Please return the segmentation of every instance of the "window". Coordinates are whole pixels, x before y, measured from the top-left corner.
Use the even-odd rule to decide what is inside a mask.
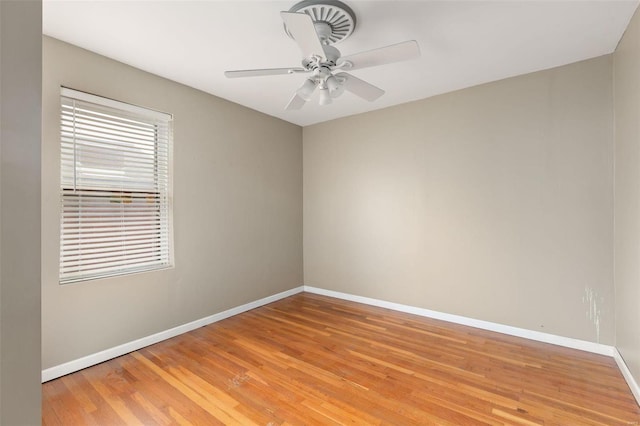
[[[171,242],[171,211],[170,188],[172,121],[171,115],[69,89],[61,88],[61,186],[60,284],[169,267],[172,263]]]

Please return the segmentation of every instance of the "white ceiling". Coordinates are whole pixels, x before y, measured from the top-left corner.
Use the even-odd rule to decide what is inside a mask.
[[[44,0],[43,27],[45,34],[153,73],[299,125],[307,125],[390,106],[513,76],[566,64],[610,53],[614,50],[638,4],[638,0],[609,0],[395,1],[345,0],[356,14],[357,26],[351,37],[335,46],[345,55],[413,39],[418,41],[422,54],[419,59],[351,72],[356,76],[386,90],[386,94],[371,104],[347,92],[328,106],[319,106],[316,98],[297,111],[285,111],[284,107],[295,90],[304,81],[305,75],[283,75],[233,79],[224,78],[224,70],[299,66],[301,57],[297,45],[285,34],[279,12],[290,8],[297,1],[172,1]]]

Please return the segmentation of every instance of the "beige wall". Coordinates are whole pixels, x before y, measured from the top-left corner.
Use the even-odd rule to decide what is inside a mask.
[[[615,274],[616,312],[616,346],[636,379],[640,384],[640,123],[640,15],[637,11],[614,55],[615,141]]]
[[[613,248],[613,200],[612,57],[604,57],[488,84],[416,102],[304,128],[304,284],[570,337],[612,345],[614,341]]]
[[[61,42],[44,37],[43,75],[42,262],[42,344],[43,368],[47,368],[195,320],[302,284],[302,133],[301,128]],[[61,85],[174,114],[174,221],[175,269],[60,286],[58,282],[59,230],[59,91]]]
[[[0,425],[40,425],[41,396],[40,375],[40,217],[41,87],[42,1],[0,1],[0,269]]]

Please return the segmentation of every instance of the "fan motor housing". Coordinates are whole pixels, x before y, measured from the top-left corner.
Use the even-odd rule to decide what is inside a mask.
[[[350,7],[338,0],[305,0],[295,4],[288,12],[305,13],[311,17],[319,37],[323,44],[328,45],[341,42],[350,36],[354,31],[356,24],[356,19],[355,14]],[[285,26],[285,30],[290,38],[291,35]]]

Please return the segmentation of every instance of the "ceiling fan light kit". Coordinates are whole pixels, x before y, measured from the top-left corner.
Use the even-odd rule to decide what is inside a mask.
[[[298,95],[306,101],[310,101],[313,93],[318,83],[315,80],[311,79],[306,79],[302,86],[296,91],[297,95]]]
[[[294,5],[289,11],[281,12],[285,31],[298,45],[302,54],[301,67],[226,71],[225,75],[229,78],[305,73],[311,74],[295,92],[285,109],[294,110],[302,108],[306,102],[310,101],[316,88],[319,88],[319,105],[328,105],[346,90],[368,101],[374,101],[384,94],[383,90],[346,72],[333,72],[345,70],[354,70],[416,58],[421,54],[416,40],[408,41],[343,57],[338,49],[331,45],[347,39],[355,31],[356,19],[354,12],[345,4],[337,0],[305,0]]]
[[[326,85],[332,98],[336,98],[340,96],[344,91],[344,86],[343,84],[345,80],[341,78],[341,81],[333,75],[330,75],[326,80]]]
[[[324,87],[325,88],[320,88],[319,93],[320,93],[319,104],[322,105],[327,105],[332,103],[332,99],[329,92],[328,88]]]

